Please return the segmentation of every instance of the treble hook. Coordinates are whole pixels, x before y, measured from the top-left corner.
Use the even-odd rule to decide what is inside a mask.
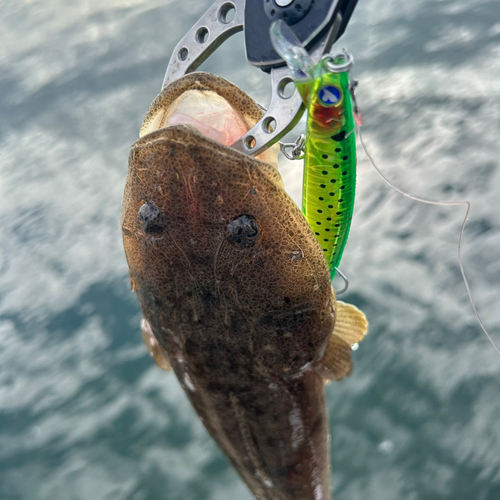
[[[335,269],[336,271],[343,280],[344,282],[344,288],[336,293],[337,296],[342,294],[346,292],[348,288],[349,284],[349,282],[345,274],[343,274],[336,266]]]

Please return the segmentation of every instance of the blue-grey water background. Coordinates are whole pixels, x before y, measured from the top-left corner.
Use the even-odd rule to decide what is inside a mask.
[[[0,500],[251,500],[251,495],[202,427],[173,374],[159,371],[143,347],[139,328],[140,316],[135,296],[131,292],[118,223],[129,152],[150,102],[158,92],[170,54],[177,42],[211,3],[207,0],[71,0],[3,0],[0,6]],[[457,264],[457,241],[465,209],[420,205],[388,189],[360,151],[356,213],[342,268],[350,277],[350,289],[342,298],[363,308],[370,322],[370,334],[354,354],[355,370],[347,380],[326,387],[330,419],[333,498],[340,500],[498,500],[500,496],[500,359],[475,322]],[[361,0],[341,44],[354,53],[366,142],[388,177],[417,195],[446,200],[469,199],[473,208],[463,244],[464,263],[481,316],[500,344],[500,171],[500,1],[490,0],[453,0],[431,1]],[[203,65],[203,69],[226,76],[265,105],[269,99],[269,76],[245,63],[242,36],[238,34]],[[280,166],[289,192],[300,204],[301,164],[282,160]]]

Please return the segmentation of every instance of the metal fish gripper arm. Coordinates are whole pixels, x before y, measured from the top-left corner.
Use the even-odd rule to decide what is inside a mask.
[[[171,56],[163,82],[162,88],[186,74],[194,71],[225,41],[237,32],[244,31],[246,56],[249,63],[269,73],[271,77],[272,93],[270,104],[263,117],[254,127],[232,145],[234,149],[249,155],[256,156],[277,142],[298,123],[305,109],[300,94],[296,90],[290,95],[284,90],[292,81],[292,75],[285,62],[274,50],[269,33],[270,26],[273,21],[281,19],[290,26],[297,38],[308,51],[312,59],[317,62],[343,34],[358,0],[324,0],[320,2],[309,0],[216,0],[200,19],[177,44]]]

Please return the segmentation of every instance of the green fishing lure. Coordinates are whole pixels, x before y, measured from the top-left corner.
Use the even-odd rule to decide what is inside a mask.
[[[353,90],[348,71],[352,65],[352,57],[346,52],[335,56],[325,55],[318,64],[314,64],[307,53],[284,23],[278,22],[271,27],[271,35],[275,48],[287,63],[292,71],[294,82],[307,109],[307,119],[304,164],[302,211],[323,249],[332,280],[335,275],[346,244],[350,228],[354,205],[356,176],[356,150]]]
[[[304,214],[322,247],[327,261],[332,279],[340,262],[349,233],[354,206],[356,175],[356,155],[355,126],[348,71],[332,72],[336,67],[341,68],[348,62],[340,56],[335,59],[324,59],[310,70],[315,79],[307,82],[295,81],[297,88],[307,108],[307,120],[304,165],[302,208]]]

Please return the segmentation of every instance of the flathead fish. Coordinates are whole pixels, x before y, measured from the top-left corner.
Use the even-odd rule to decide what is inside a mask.
[[[352,372],[351,345],[362,340],[367,330],[367,321],[359,309],[336,300],[323,251],[298,207],[285,191],[277,167],[277,151],[271,150],[258,160],[227,147],[260,119],[263,111],[242,91],[223,79],[206,73],[192,73],[166,87],[152,104],[143,125],[140,139],[132,146],[122,212],[122,235],[133,289],[137,294],[143,315],[143,337],[159,367],[173,370],[200,418],[255,496],[261,500],[319,500],[329,498],[329,439],[324,387],[325,380],[340,380]]]

